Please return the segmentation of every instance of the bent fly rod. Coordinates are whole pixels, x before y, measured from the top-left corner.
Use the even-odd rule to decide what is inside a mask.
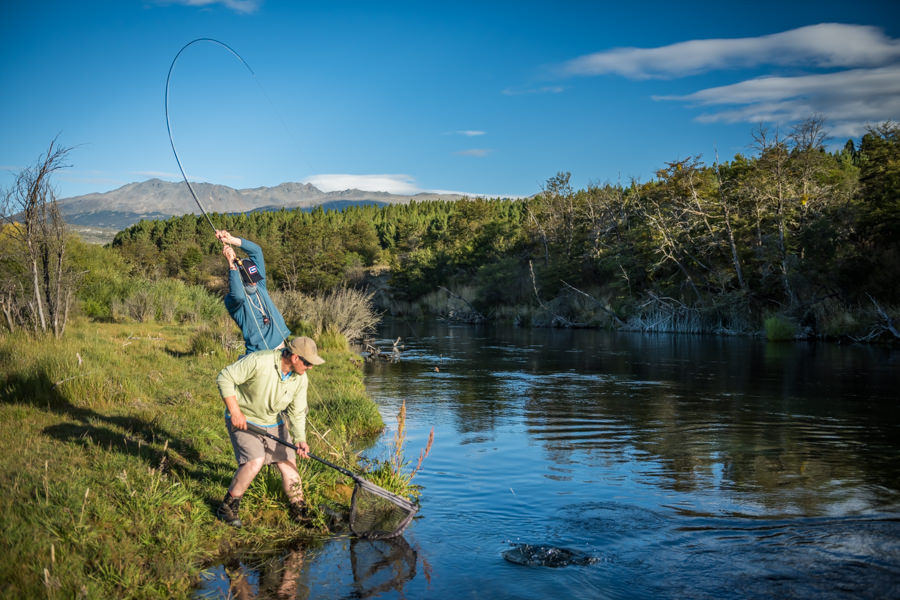
[[[184,45],[175,56],[170,66],[166,80],[165,97],[165,115],[168,134],[173,152],[180,171],[191,195],[209,224],[215,232],[217,229],[199,199],[186,175],[176,149],[169,116],[169,89],[171,76],[177,61],[181,54],[190,46],[199,42],[210,42],[219,45],[227,50],[241,62],[255,78],[255,74],[247,62],[232,48],[223,42],[212,38],[197,38]]]
[[[174,57],[168,71],[165,89],[165,114],[167,130],[171,146],[179,169],[191,195],[208,223],[215,233],[218,231],[187,177],[176,148],[169,115],[169,92],[172,73],[179,58],[184,51],[193,44],[200,42],[208,42],[216,44],[226,49],[242,63],[256,80],[256,76],[253,70],[240,54],[224,42],[211,38],[197,38],[184,45]],[[241,273],[244,280],[248,282],[255,283],[260,280],[258,273],[258,268],[252,260],[248,258],[242,260],[235,257],[234,264]],[[258,323],[254,320],[261,337],[265,340]],[[256,295],[261,306],[263,302],[257,290]]]

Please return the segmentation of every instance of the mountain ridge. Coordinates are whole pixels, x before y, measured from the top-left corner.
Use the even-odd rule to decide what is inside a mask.
[[[78,227],[122,230],[144,219],[165,219],[186,214],[202,214],[184,182],[169,182],[156,178],[141,182],[133,182],[111,191],[65,198],[58,201],[60,212],[67,223]],[[192,187],[207,213],[239,213],[270,210],[291,209],[311,210],[317,207],[340,208],[356,204],[404,204],[414,201],[441,200],[457,200],[467,197],[461,194],[422,193],[413,195],[403,195],[354,189],[325,192],[308,183],[286,182],[273,187],[261,187],[237,189],[222,185],[203,182],[191,182]]]

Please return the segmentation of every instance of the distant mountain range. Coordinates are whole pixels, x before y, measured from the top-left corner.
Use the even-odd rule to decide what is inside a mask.
[[[111,239],[111,235],[143,219],[154,220],[189,214],[202,214],[184,182],[167,182],[156,178],[142,182],[129,184],[112,191],[67,198],[58,201],[58,206],[66,222],[78,231],[98,234],[96,241]],[[207,213],[241,213],[264,210],[295,209],[311,210],[320,206],[326,209],[341,209],[352,205],[367,204],[382,205],[407,203],[411,201],[446,200],[457,200],[465,197],[457,194],[433,194],[399,195],[382,192],[369,192],[356,189],[328,192],[323,192],[311,184],[284,183],[274,187],[263,187],[237,190],[223,185],[192,182],[192,186]]]

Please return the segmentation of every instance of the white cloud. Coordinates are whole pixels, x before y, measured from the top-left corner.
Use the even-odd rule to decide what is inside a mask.
[[[515,198],[516,196],[501,194],[474,193],[455,190],[435,189],[423,189],[416,185],[413,177],[401,174],[372,174],[368,175],[346,174],[320,174],[306,178],[301,182],[311,184],[324,192],[341,191],[349,189],[356,189],[375,192],[384,192],[401,195],[412,195],[424,193],[446,195],[459,195],[471,197],[502,197]]]
[[[181,174],[176,172],[154,171],[137,171],[133,173],[138,176],[145,177],[164,179],[177,179],[181,180],[182,178]]]
[[[257,11],[262,4],[262,0],[156,0],[157,4],[167,5],[172,4],[178,4],[187,6],[204,7],[220,4],[229,9],[239,13],[249,14]]]
[[[900,114],[900,64],[871,69],[855,69],[837,72],[788,77],[762,77],[724,86],[705,89],[683,96],[655,96],[656,100],[675,100],[688,102],[696,106],[712,107],[737,105],[737,108],[706,113],[697,118],[701,122],[790,122],[804,119],[814,114],[823,115],[833,135],[856,136],[864,132],[867,125],[895,118]]]
[[[711,109],[696,119],[701,122],[761,122],[790,123],[816,115],[824,117],[832,134],[836,136],[858,136],[871,124],[897,119],[900,114],[900,40],[889,37],[877,27],[834,23],[824,23],[753,38],[692,40],[655,48],[617,48],[576,58],[561,66],[559,72],[565,76],[616,74],[632,79],[669,79],[699,74],[714,70],[772,67],[792,69],[792,75],[768,75],[678,96],[656,95],[653,99],[683,101],[694,107],[707,107]]]
[[[408,195],[419,193],[424,191],[417,186],[411,176],[400,174],[371,174],[367,175],[345,174],[319,174],[304,179],[302,183],[310,183],[324,192],[339,191],[350,189]]]
[[[486,134],[486,132],[481,130],[457,130],[448,133],[454,135],[460,135],[468,137],[472,137],[481,136]]]
[[[502,94],[511,96],[539,94],[556,94],[561,93],[566,90],[563,86],[543,86],[545,87],[533,88],[526,88],[516,89],[508,88],[502,91]]]
[[[481,157],[486,156],[492,152],[490,149],[468,149],[464,150],[453,153],[460,156]]]
[[[762,65],[795,66],[810,66],[819,68],[864,67],[881,66],[900,59],[900,41],[888,37],[877,27],[834,23],[823,23],[763,36],[751,38],[691,40],[656,48],[617,48],[576,58],[564,64],[561,69],[563,76],[616,74],[635,79],[664,78],[681,77],[714,70],[755,67]]]

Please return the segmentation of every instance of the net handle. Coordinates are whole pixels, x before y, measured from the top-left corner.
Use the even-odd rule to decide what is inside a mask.
[[[252,432],[263,436],[273,440],[276,442],[291,448],[298,452],[302,452],[297,446],[281,438],[270,433],[263,428],[248,422],[247,429]],[[309,452],[305,452],[309,457],[325,465],[330,467],[351,478],[357,483],[364,480],[356,474],[325,459],[317,456]]]

